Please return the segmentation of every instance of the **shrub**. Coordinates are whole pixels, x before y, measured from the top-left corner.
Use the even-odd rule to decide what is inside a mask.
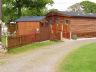
[[[78,40],[76,39],[78,38],[76,34],[74,34],[73,36],[72,34],[72,39],[74,40]]]

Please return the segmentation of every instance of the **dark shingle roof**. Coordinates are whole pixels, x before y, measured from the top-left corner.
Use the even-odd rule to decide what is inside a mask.
[[[26,21],[40,21],[44,19],[46,17],[44,16],[25,16],[27,17],[22,17],[16,20],[15,21],[15,22]]]
[[[94,17],[95,18],[96,17],[96,13],[84,13],[74,12],[62,11],[57,11],[57,13],[59,13],[63,15],[63,16],[67,16],[78,17]]]

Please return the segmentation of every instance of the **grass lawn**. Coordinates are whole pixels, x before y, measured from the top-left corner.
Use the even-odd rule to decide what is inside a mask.
[[[2,60],[0,60],[0,65],[2,65],[6,63],[6,61]]]
[[[79,49],[72,53],[68,56],[65,58],[67,59],[65,59],[60,63],[59,68],[57,72],[96,72],[96,43],[91,43],[93,44],[86,45],[79,48]]]
[[[56,44],[61,41],[45,41],[43,42],[39,42],[31,44],[26,45],[21,47],[13,48],[9,49],[8,53],[11,54],[15,54],[24,52],[35,49],[45,46],[52,45],[52,44]]]

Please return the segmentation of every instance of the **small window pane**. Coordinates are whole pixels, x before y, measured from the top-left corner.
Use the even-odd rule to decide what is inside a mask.
[[[70,21],[68,20],[66,20],[66,24],[70,24]]]
[[[53,23],[53,21],[51,20],[49,20],[49,24],[52,25]]]
[[[64,20],[63,24],[70,24],[70,20]]]
[[[42,23],[39,25],[42,27],[45,25]]]
[[[60,22],[59,20],[56,20],[56,25],[58,26]]]
[[[65,24],[65,20],[61,22],[63,23],[64,24]]]
[[[56,24],[59,24],[61,22],[58,20],[56,20]]]

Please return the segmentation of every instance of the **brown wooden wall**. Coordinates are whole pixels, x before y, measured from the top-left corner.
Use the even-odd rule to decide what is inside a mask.
[[[79,33],[88,32],[96,32],[96,19],[92,19],[84,18],[71,18],[70,22],[71,24],[70,23],[71,27],[71,31],[74,32],[81,32]]]
[[[85,36],[83,37],[89,37],[93,36],[96,37],[96,19],[88,18],[73,18],[69,19],[70,21],[70,27],[72,34],[76,34],[81,37]]]
[[[31,33],[36,32],[36,29],[40,27],[39,24],[40,26],[40,22],[18,22],[17,25],[18,25],[17,30],[17,35],[22,35],[33,34]]]

